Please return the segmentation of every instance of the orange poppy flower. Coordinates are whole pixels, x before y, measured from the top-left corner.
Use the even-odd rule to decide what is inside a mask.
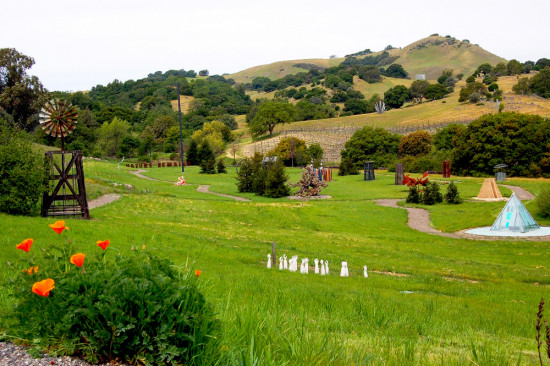
[[[61,234],[65,229],[68,230],[70,229],[67,227],[65,227],[65,221],[63,220],[59,220],[61,221],[57,221],[53,224],[48,225],[58,234]]]
[[[15,247],[18,249],[20,249],[26,252],[29,252],[33,242],[33,240],[31,237],[30,239],[26,239]]]
[[[70,261],[70,263],[75,264],[78,268],[82,267],[85,258],[85,254],[81,253],[77,253],[77,254],[71,256]]]
[[[36,293],[37,295],[45,297],[49,296],[50,291],[54,289],[56,287],[54,286],[55,282],[54,280],[50,278],[49,278],[42,281],[38,282],[35,283],[32,288],[32,292]]]
[[[37,273],[38,269],[38,266],[32,267],[32,266],[28,269],[24,269],[21,271],[28,273],[26,274],[31,275],[34,273],[32,272]]]
[[[110,244],[109,240],[107,239],[108,240],[101,241],[97,241],[97,245],[101,247],[103,250],[107,250],[106,249]]]
[[[196,271],[195,269],[195,274],[198,278],[202,272],[202,271],[198,269]]]

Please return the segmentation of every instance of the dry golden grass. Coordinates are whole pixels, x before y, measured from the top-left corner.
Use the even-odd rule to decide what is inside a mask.
[[[194,97],[190,96],[182,95],[180,95],[180,100],[182,113],[187,113],[189,109],[189,106],[192,100],[194,100]],[[178,111],[178,103],[177,99],[171,101],[171,105],[173,110]]]
[[[340,64],[345,59],[341,58],[336,58],[334,59],[311,59],[297,60],[281,61],[269,64],[256,66],[233,74],[227,75],[226,78],[231,78],[240,83],[250,83],[254,77],[263,76],[268,77],[273,80],[281,78],[289,74],[295,74],[301,72],[308,72],[304,69],[292,66],[299,63],[305,63],[314,64],[322,68],[326,68]]]

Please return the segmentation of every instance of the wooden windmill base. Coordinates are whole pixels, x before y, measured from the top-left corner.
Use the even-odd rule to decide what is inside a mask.
[[[46,159],[46,164],[50,164],[50,177],[48,190],[43,194],[41,215],[44,217],[80,217],[85,219],[89,219],[89,212],[85,186],[82,159],[82,155],[80,151],[49,151],[45,153]]]

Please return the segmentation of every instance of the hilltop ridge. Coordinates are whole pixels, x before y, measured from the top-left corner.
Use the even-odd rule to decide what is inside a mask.
[[[471,43],[467,40],[460,40],[450,37],[442,37],[438,35],[432,35],[400,48],[396,48],[374,52],[369,55],[377,55],[385,51],[395,58],[392,63],[400,64],[413,78],[415,74],[425,74],[427,79],[432,80],[436,79],[444,69],[452,69],[456,74],[461,73],[466,75],[471,74],[480,64],[488,63],[493,65],[507,60],[484,49],[478,45]],[[340,58],[295,60],[280,61],[269,64],[252,67],[226,76],[240,83],[248,83],[255,77],[261,76],[268,77],[273,80],[281,78],[287,75],[302,72],[307,72],[308,68],[298,67],[302,65],[313,65],[323,68],[336,66],[345,60],[345,56]],[[356,57],[362,59],[367,55]]]

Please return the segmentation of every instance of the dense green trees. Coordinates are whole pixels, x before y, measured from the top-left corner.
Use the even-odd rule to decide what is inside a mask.
[[[409,75],[408,74],[405,70],[402,65],[398,64],[392,64],[385,70],[384,75],[384,76],[396,78],[405,78]]]
[[[398,155],[402,157],[409,155],[415,157],[424,155],[428,154],[431,150],[432,146],[432,138],[431,134],[427,131],[423,130],[418,130],[402,137],[399,144],[398,149]]]
[[[387,90],[384,94],[384,101],[387,107],[394,108],[400,108],[403,104],[411,99],[411,95],[410,90],[406,87],[402,85],[397,85]]]
[[[258,136],[268,132],[272,137],[273,130],[277,124],[281,124],[291,122],[295,120],[297,114],[296,107],[286,101],[268,101],[260,105],[253,119],[249,124],[249,128],[252,134]]]
[[[342,162],[351,162],[354,166],[359,167],[366,161],[374,161],[375,166],[386,166],[396,161],[398,148],[400,140],[400,136],[389,132],[381,128],[374,128],[367,126],[354,133],[350,139],[346,142],[345,147],[341,152]]]
[[[547,153],[550,142],[550,120],[538,116],[506,112],[497,114],[486,115],[472,122],[453,139],[454,147],[452,155],[453,170],[462,175],[494,174],[494,166],[503,163],[508,165],[512,175],[535,176],[550,173],[550,163],[547,159]]]
[[[47,175],[47,171],[44,165],[44,156],[32,150],[32,143],[29,137],[25,133],[17,132],[7,127],[5,122],[0,124],[0,212],[21,215],[31,215],[39,213],[39,201],[45,189]],[[0,116],[0,122],[4,119]]]
[[[107,155],[112,156],[116,155],[119,150],[120,145],[123,139],[128,132],[130,126],[128,122],[117,117],[116,117],[109,123],[105,122],[99,129],[99,142],[103,150]]]
[[[427,86],[424,90],[424,97],[428,100],[436,100],[441,99],[446,96],[449,92],[448,88],[438,83],[436,84],[432,84]]]
[[[0,109],[4,109],[18,127],[30,131],[39,124],[36,115],[47,99],[47,94],[41,83],[37,77],[28,75],[27,70],[31,68],[35,63],[33,58],[20,53],[16,50],[12,48],[4,48],[0,50]]]

